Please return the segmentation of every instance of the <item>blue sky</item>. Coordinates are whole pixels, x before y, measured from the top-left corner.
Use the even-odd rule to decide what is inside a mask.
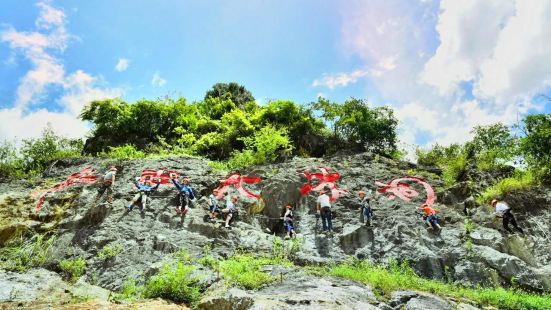
[[[128,101],[163,96],[183,96],[191,100],[200,100],[214,83],[235,81],[246,86],[261,103],[271,99],[290,99],[302,104],[314,101],[320,95],[339,102],[351,97],[368,99],[373,105],[391,105],[401,122],[400,139],[407,144],[451,143],[467,140],[471,126],[501,121],[510,124],[516,120],[516,115],[551,111],[549,102],[533,97],[548,92],[551,84],[551,65],[545,60],[551,58],[550,21],[551,5],[542,0],[527,4],[520,1],[405,1],[391,0],[351,1],[95,1],[36,1],[2,0],[0,9],[0,138],[11,139],[37,136],[48,121],[59,133],[71,136],[84,136],[90,126],[79,121],[76,116],[88,100],[120,96]]]

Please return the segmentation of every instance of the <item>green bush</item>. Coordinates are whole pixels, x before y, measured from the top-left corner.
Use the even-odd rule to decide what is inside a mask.
[[[175,252],[171,255],[176,258],[179,261],[183,263],[191,263],[192,261],[192,257],[188,250],[184,248],[182,248]]]
[[[119,243],[113,243],[102,248],[102,250],[98,252],[98,257],[103,260],[106,261],[116,257],[121,253],[123,249],[121,244]]]
[[[224,261],[220,262],[220,270],[229,282],[247,289],[257,289],[274,281],[275,278],[261,270],[262,266],[269,265],[286,265],[288,266],[293,265],[288,261],[277,258],[261,257],[256,257],[252,255],[240,254],[231,257]]]
[[[63,260],[59,264],[60,268],[71,282],[75,282],[85,273],[86,267],[86,261],[81,257],[76,258]]]
[[[399,122],[395,117],[392,109],[388,107],[380,107],[370,108],[366,101],[352,98],[341,104],[339,103],[331,102],[325,98],[319,97],[317,102],[313,103],[313,107],[331,127],[332,131],[332,141],[327,142],[337,142],[327,146],[337,151],[341,149],[350,149],[362,151],[367,150],[382,154],[392,154],[396,149],[397,137],[396,128]]]
[[[523,157],[528,164],[529,168],[540,182],[547,184],[551,184],[551,114],[535,114],[533,115],[528,115],[523,121],[524,126],[523,130],[525,134],[520,140],[520,151]]]
[[[31,268],[40,267],[44,265],[51,253],[52,246],[55,241],[55,237],[48,238],[43,235],[34,235],[31,239],[25,240],[22,238],[18,241],[7,245],[0,249],[0,267],[4,269],[23,272]]]
[[[24,163],[23,159],[19,156],[18,151],[14,143],[4,140],[6,141],[0,142],[0,177],[21,176],[23,173]]]
[[[523,172],[517,171],[515,175],[511,177],[503,179],[499,181],[495,184],[485,189],[481,194],[477,196],[476,201],[479,204],[484,204],[489,203],[492,199],[497,198],[502,198],[505,194],[510,192],[524,190],[528,189],[532,187],[538,182],[531,171],[527,171]]]
[[[23,140],[23,144],[20,151],[24,163],[23,165],[26,172],[33,173],[42,173],[50,162],[62,158],[80,156],[83,146],[83,141],[79,139],[73,140],[61,137],[55,134],[52,128],[48,126],[44,130],[41,137],[37,139],[27,139]]]
[[[442,176],[446,185],[450,186],[456,183],[465,172],[467,167],[468,162],[465,155],[462,154],[448,161],[447,161],[444,167]]]
[[[145,287],[137,284],[135,278],[128,278],[123,284],[119,292],[111,295],[111,300],[118,301],[133,301],[140,300],[143,296],[144,291]]]
[[[300,237],[296,237],[288,240],[283,240],[280,238],[274,237],[272,241],[272,257],[283,260],[287,260],[292,259],[294,255],[300,251],[302,245],[304,240]]]
[[[171,300],[175,302],[183,302],[187,304],[191,304],[197,302],[200,297],[200,291],[199,278],[191,276],[191,273],[195,270],[194,266],[179,262],[174,265],[166,264],[163,266],[158,274],[149,279],[145,287],[143,295],[146,298],[161,298]]]
[[[320,275],[326,274],[351,279],[371,286],[389,296],[391,292],[405,289],[416,290],[433,293],[438,295],[459,298],[466,298],[474,301],[482,305],[492,305],[501,309],[548,309],[551,304],[551,295],[541,295],[529,293],[518,290],[509,290],[502,288],[467,288],[457,285],[445,283],[435,280],[425,279],[420,277],[405,263],[399,264],[393,262],[385,266],[372,264],[367,261],[354,261],[346,263],[330,266],[326,268],[314,268],[314,272]]]
[[[283,129],[277,129],[269,125],[262,128],[252,137],[242,138],[246,146],[245,150],[238,152],[234,152],[228,162],[228,168],[233,169],[244,168],[249,166],[273,162],[277,159],[287,157],[292,151],[292,146],[287,135],[287,131]]]
[[[109,151],[107,152],[101,153],[100,156],[105,156],[110,158],[121,159],[141,159],[146,157],[146,156],[145,152],[136,149],[134,145],[128,144],[126,144],[122,146],[113,147],[109,147]]]

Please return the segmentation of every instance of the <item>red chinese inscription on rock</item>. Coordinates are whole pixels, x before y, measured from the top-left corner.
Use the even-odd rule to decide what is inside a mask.
[[[347,190],[339,188],[336,183],[341,177],[338,172],[331,173],[328,168],[318,168],[322,172],[317,173],[313,173],[306,171],[303,173],[306,177],[308,181],[300,190],[301,195],[308,195],[312,191],[321,192],[325,187],[329,187],[331,190],[331,196],[330,200],[334,201],[343,195],[347,194],[349,192]],[[312,182],[316,182],[315,184]]]
[[[97,178],[96,171],[89,166],[81,171],[71,174],[66,180],[55,185],[48,190],[40,194],[36,207],[36,211],[39,211],[42,205],[44,198],[46,194],[59,191],[77,184],[91,184],[96,182]]]
[[[434,203],[436,199],[434,191],[430,184],[419,178],[415,177],[405,177],[399,178],[393,180],[388,184],[378,181],[374,182],[380,187],[377,192],[388,194],[390,199],[394,199],[396,197],[408,202],[413,198],[419,196],[419,192],[408,183],[414,182],[419,184],[423,186],[426,192],[427,197],[425,203],[430,206]]]
[[[257,200],[261,197],[259,194],[255,193],[244,187],[244,184],[255,184],[260,182],[263,180],[259,177],[242,176],[238,173],[233,173],[225,179],[220,180],[220,185],[218,188],[218,194],[217,198],[221,199],[228,190],[231,187],[235,188],[240,194],[248,198]]]
[[[142,183],[147,180],[149,180],[153,182],[154,183],[160,182],[160,184],[164,184],[164,185],[172,183],[171,182],[171,176],[178,178],[180,175],[180,173],[176,171],[172,170],[161,169],[157,170],[151,169],[145,169],[140,176],[139,181]]]

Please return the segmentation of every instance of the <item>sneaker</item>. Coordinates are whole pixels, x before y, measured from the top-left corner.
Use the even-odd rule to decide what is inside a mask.
[[[133,204],[132,206],[131,204],[127,206],[127,210],[130,211],[133,209]]]
[[[229,229],[231,227],[228,225],[224,225],[226,226],[224,227]]]

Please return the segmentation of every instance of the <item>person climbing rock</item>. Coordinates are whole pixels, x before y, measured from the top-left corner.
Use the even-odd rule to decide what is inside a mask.
[[[215,188],[208,198],[207,203],[209,207],[209,217],[211,221],[215,221],[217,216],[220,212],[220,208],[217,196],[219,191]]]
[[[142,208],[142,212],[146,209],[148,195],[153,191],[157,190],[160,184],[159,180],[154,187],[151,179],[147,179],[142,183],[138,182],[139,179],[133,182],[137,189],[138,192],[127,207],[128,211],[132,210],[135,204],[141,201]]]
[[[285,239],[288,239],[296,236],[296,234],[294,230],[293,219],[293,205],[291,204],[287,204],[285,208],[286,208],[286,210],[283,218],[286,231],[286,234]]]
[[[441,229],[441,227],[438,223],[438,218],[436,214],[437,212],[436,210],[432,208],[427,204],[423,204],[420,208],[424,213],[423,218],[424,221],[429,228],[439,230]]]
[[[230,228],[230,223],[238,213],[238,209],[235,204],[237,203],[238,198],[239,197],[235,195],[230,197],[230,199],[226,201],[226,207],[221,212],[226,214],[225,221],[225,226],[226,228]]]
[[[316,205],[321,217],[322,221],[323,231],[327,231],[331,233],[333,228],[332,225],[332,220],[331,207],[330,198],[331,190],[329,187],[325,187],[322,193],[317,199],[317,203]]]
[[[509,223],[511,223],[515,229],[517,229],[520,233],[524,234],[524,233],[523,229],[518,226],[516,220],[509,207],[506,202],[500,201],[496,200],[498,199],[493,199],[491,202],[491,206],[495,208],[495,213],[496,217],[499,217],[503,219],[503,227],[510,233],[514,233],[509,227]]]
[[[189,178],[184,177],[181,185],[178,181],[175,175],[171,173],[171,181],[179,191],[179,198],[180,202],[175,211],[179,214],[186,215],[189,210],[189,202],[195,202],[196,200],[192,187],[191,187]]]
[[[365,190],[364,192],[363,190],[358,192],[359,201],[361,214],[362,222],[362,223],[366,222],[364,223],[368,226],[371,226],[371,220],[373,216],[373,212],[371,206],[371,202],[370,197],[367,196]]]
[[[116,177],[117,169],[115,166],[111,166],[107,172],[103,177],[101,181],[100,187],[98,191],[98,199],[106,192],[108,193],[107,200],[110,204],[113,200],[113,188],[115,181]]]

